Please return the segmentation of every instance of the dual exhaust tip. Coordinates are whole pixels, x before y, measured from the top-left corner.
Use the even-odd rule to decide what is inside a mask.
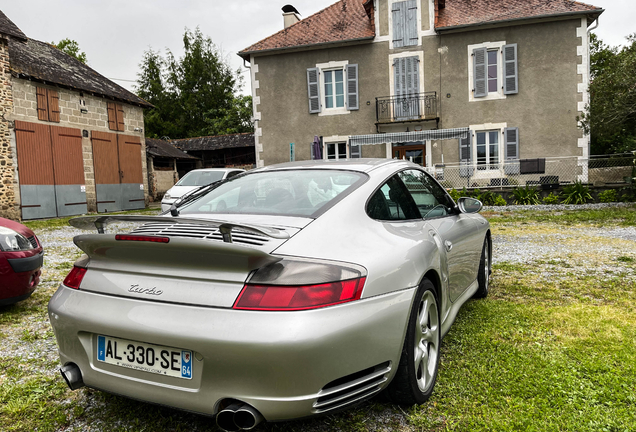
[[[216,417],[217,426],[224,431],[229,432],[244,430],[251,430],[263,420],[263,416],[253,407],[247,404],[239,402],[235,402],[219,412]]]
[[[264,420],[260,412],[253,407],[245,403],[239,402],[234,402],[219,412],[216,417],[217,426],[224,431],[229,432],[252,429]],[[82,376],[81,371],[77,365],[73,363],[69,363],[60,370],[61,375],[71,390],[77,390],[85,385]]]

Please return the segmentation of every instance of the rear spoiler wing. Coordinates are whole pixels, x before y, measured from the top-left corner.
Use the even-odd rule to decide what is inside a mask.
[[[267,227],[249,224],[242,224],[216,220],[160,216],[114,215],[106,215],[104,216],[88,216],[75,218],[70,220],[69,224],[74,227],[80,229],[92,229],[96,228],[99,234],[104,234],[107,225],[117,222],[133,222],[142,223],[155,222],[181,224],[197,224],[218,227],[222,235],[224,243],[232,243],[232,230],[236,229],[266,236],[271,238],[284,240],[289,238],[289,234],[283,230]]]

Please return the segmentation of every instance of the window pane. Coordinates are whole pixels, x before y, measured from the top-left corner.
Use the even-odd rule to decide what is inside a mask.
[[[336,96],[336,107],[344,107],[344,97],[343,95],[340,95]]]
[[[182,207],[180,211],[184,214],[207,214],[219,212],[237,214],[259,214],[311,216],[338,201],[350,191],[358,187],[367,176],[360,173],[332,170],[310,170],[291,170],[250,173],[244,176],[238,176],[219,186],[195,201]]]
[[[409,170],[399,173],[400,177],[413,199],[422,217],[428,218],[444,216],[450,213],[452,207],[444,190],[428,175],[418,170]]]
[[[477,132],[477,144],[480,145],[484,145],[486,142],[486,133],[484,132]]]
[[[326,96],[325,99],[326,108],[332,108],[333,106],[333,98],[330,96]]]
[[[497,63],[497,57],[498,51],[494,51],[494,50],[492,51],[488,51],[488,64],[491,65],[496,65]]]
[[[335,81],[338,82],[342,82],[343,80],[343,70],[337,70],[332,72],[336,73],[335,74]]]
[[[325,72],[324,73],[325,79],[325,83],[332,83],[333,71],[327,71]]]
[[[499,132],[495,131],[491,131],[490,133],[489,131],[489,142],[490,144],[494,144],[498,143],[498,140]]]
[[[346,159],[346,143],[338,143],[338,159]]]
[[[336,155],[335,153],[336,147],[335,149],[335,144],[331,143],[333,144],[327,144],[327,159],[336,159]]]

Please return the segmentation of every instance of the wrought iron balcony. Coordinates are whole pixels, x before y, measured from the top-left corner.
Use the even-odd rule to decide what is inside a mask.
[[[383,123],[406,122],[422,120],[438,120],[437,103],[437,96],[436,91],[403,96],[381,97],[376,98],[376,116],[378,124]]]

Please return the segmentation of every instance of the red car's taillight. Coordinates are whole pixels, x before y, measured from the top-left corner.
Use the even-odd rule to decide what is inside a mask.
[[[141,241],[159,243],[169,243],[171,238],[167,237],[151,236],[141,235],[131,235],[119,234],[114,238],[119,241]]]
[[[234,309],[279,311],[288,310],[305,310],[334,305],[360,299],[365,281],[365,277],[355,279],[315,285],[293,286],[261,285],[246,284],[234,305]]]
[[[86,268],[74,266],[63,282],[64,285],[71,288],[78,289],[87,270]]]

